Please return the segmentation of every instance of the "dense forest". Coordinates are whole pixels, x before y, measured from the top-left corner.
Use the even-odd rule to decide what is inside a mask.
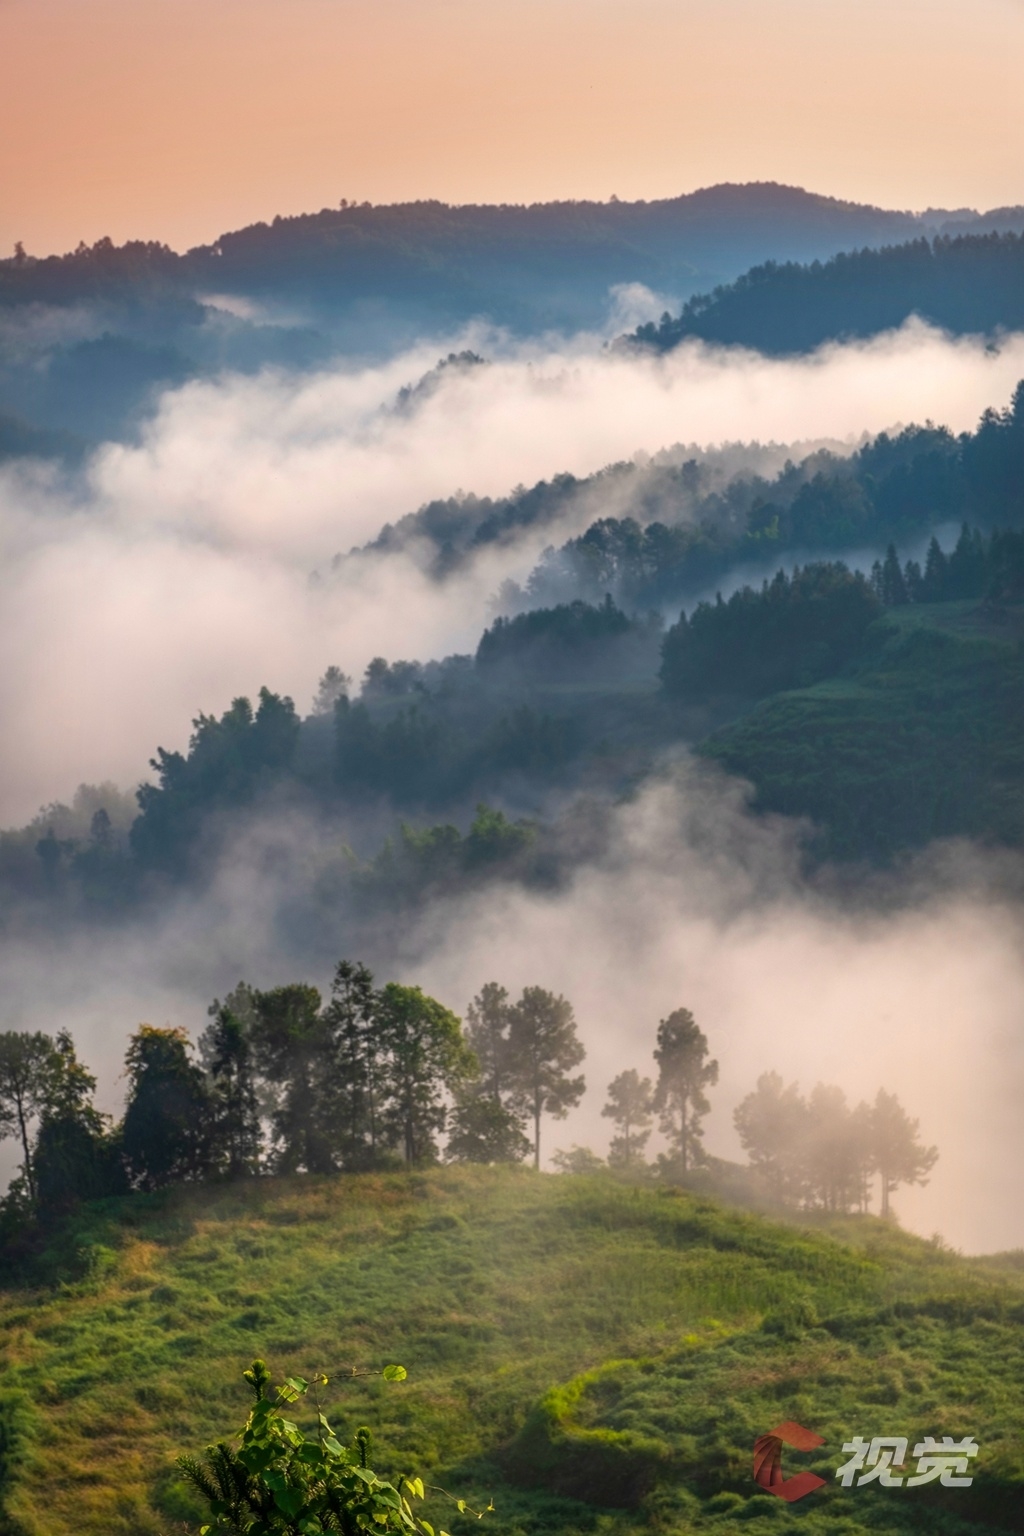
[[[666,351],[689,337],[716,344],[741,346],[774,355],[810,351],[828,341],[866,337],[897,328],[914,315],[955,334],[992,334],[1024,325],[1024,233],[994,233],[919,238],[905,244],[839,254],[824,263],[763,262],[731,284],[690,299],[676,318],[666,313],[659,324],[647,323],[637,330],[633,342]]]
[[[314,874],[297,861],[291,922],[311,933],[342,910],[354,925],[395,923],[430,898],[501,878],[550,890],[601,849],[608,808],[657,769],[659,753],[687,744],[755,784],[758,806],[814,819],[819,829],[813,857],[887,859],[936,837],[962,835],[1015,846],[1024,843],[1024,669],[1021,658],[1024,534],[1014,529],[985,535],[965,527],[947,550],[933,537],[924,563],[900,559],[893,544],[865,577],[839,562],[810,563],[686,612],[663,634],[654,619],[631,618],[611,602],[554,606],[493,623],[475,655],[431,663],[372,661],[358,696],[337,666],[325,672],[314,712],[303,721],[291,700],[262,689],[256,707],[242,697],[220,716],[198,716],[187,752],[159,749],[134,807],[115,791],[83,790],[74,807],[47,806],[27,828],[0,834],[0,886],[5,924],[129,918],[184,883],[204,887],[233,847],[300,810],[327,819]],[[357,854],[346,840],[358,828],[378,829],[379,842]],[[552,791],[561,810],[544,812]]]
[[[506,581],[496,599],[503,615],[580,599],[597,605],[608,591],[628,611],[642,611],[688,599],[739,566],[767,566],[786,551],[840,553],[920,538],[945,525],[1015,526],[1024,521],[1024,383],[1005,410],[987,410],[975,431],[956,435],[933,425],[880,434],[846,457],[822,449],[767,474],[755,454],[729,449],[695,458],[684,451],[661,454],[648,462],[613,465],[585,479],[564,474],[497,499],[466,495],[433,502],[383,530],[368,546],[334,558],[334,571],[361,557],[408,549],[439,579],[464,566],[480,549],[513,541],[525,531],[544,529],[572,516],[580,521],[590,507],[603,510],[581,534],[547,550],[524,584]]]

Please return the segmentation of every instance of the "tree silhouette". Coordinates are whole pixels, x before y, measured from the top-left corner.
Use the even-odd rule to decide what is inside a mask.
[[[679,1008],[659,1023],[654,1057],[659,1067],[659,1076],[652,1107],[659,1112],[661,1128],[674,1148],[683,1174],[702,1156],[702,1130],[700,1122],[710,1109],[704,1090],[718,1081],[718,1062],[707,1060],[708,1042],[689,1009]]]
[[[890,1194],[901,1184],[926,1184],[928,1175],[938,1158],[937,1147],[924,1147],[918,1137],[919,1121],[910,1119],[896,1096],[880,1088],[868,1117],[870,1160],[880,1179],[881,1216],[886,1219],[890,1214]]]
[[[242,986],[226,1004],[215,1004],[211,1010],[212,1020],[200,1040],[200,1053],[211,1079],[211,1111],[213,1118],[213,1133],[219,1155],[226,1159],[226,1171],[232,1179],[258,1171],[262,1139],[256,1082],[252,1035],[253,1014],[252,994]]]
[[[321,995],[316,988],[300,982],[253,994],[257,1019],[254,1036],[256,1061],[264,1079],[278,1099],[272,1117],[276,1147],[274,1166],[282,1172],[304,1171],[327,1174],[336,1168],[327,1089],[328,1029],[321,1012]]]
[[[514,1106],[532,1118],[534,1130],[533,1144],[535,1168],[540,1167],[540,1125],[542,1114],[547,1113],[558,1119],[564,1119],[569,1109],[577,1104],[585,1091],[585,1078],[567,1075],[585,1058],[585,1050],[578,1039],[572,1005],[564,998],[535,986],[525,988],[519,1001],[512,1009],[508,1045],[508,1078],[512,1090]]]
[[[652,1118],[652,1086],[649,1077],[641,1079],[636,1069],[629,1069],[619,1074],[608,1086],[608,1101],[601,1112],[603,1117],[612,1119],[620,1133],[612,1139],[608,1157],[609,1166],[625,1170],[644,1166],[644,1148],[649,1137]]]
[[[761,1173],[777,1198],[782,1201],[799,1199],[802,1193],[802,1151],[807,1129],[807,1107],[795,1082],[787,1088],[778,1072],[770,1071],[759,1076],[755,1091],[747,1096],[734,1111],[734,1123],[751,1165]]]
[[[400,1148],[407,1164],[413,1165],[436,1157],[435,1133],[443,1130],[446,1119],[445,1092],[454,1093],[475,1072],[476,1060],[464,1041],[459,1019],[447,1008],[415,987],[389,983],[378,995],[374,1029],[380,1051],[381,1124],[390,1145]]]
[[[148,1191],[205,1173],[209,1147],[209,1102],[203,1074],[188,1058],[188,1035],[181,1028],[158,1028],[142,1023],[132,1036],[126,1056],[126,1068],[130,1083],[129,1097],[121,1132],[124,1157],[133,1184]]]

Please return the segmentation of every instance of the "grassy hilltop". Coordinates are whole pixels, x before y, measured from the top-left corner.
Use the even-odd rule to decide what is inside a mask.
[[[416,1471],[496,1510],[485,1518],[492,1536],[658,1531],[855,1533],[1024,1531],[1024,1269],[1013,1258],[968,1261],[871,1218],[799,1225],[771,1221],[680,1190],[631,1188],[606,1176],[572,1177],[469,1167],[416,1173],[271,1180],[113,1201],[88,1209],[45,1258],[37,1286],[1,1292],[4,1373],[0,1399],[0,1481],[10,1536],[148,1536],[180,1530],[200,1515],[172,1465],[175,1454],[237,1430],[247,1408],[240,1372],[254,1355],[265,1355],[277,1376],[326,1371],[330,1414],[344,1432],[368,1422],[383,1472]],[[754,1436],[791,1417],[826,1436],[821,1453],[786,1459],[831,1477],[851,1434],[975,1435],[981,1447],[972,1490],[827,1488],[793,1507],[758,1491],[749,1476]],[[345,1366],[381,1366],[392,1360],[409,1368],[406,1384],[341,1380]],[[476,1524],[438,1508],[436,1516],[458,1536]]]

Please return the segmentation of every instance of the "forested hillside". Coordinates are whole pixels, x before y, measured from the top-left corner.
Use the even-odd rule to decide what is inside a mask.
[[[497,597],[504,613],[579,599],[598,604],[608,592],[629,611],[641,611],[687,600],[721,580],[732,567],[766,566],[788,551],[834,553],[917,539],[947,525],[1019,526],[1024,519],[1024,385],[1020,385],[1006,409],[986,411],[975,431],[956,436],[940,426],[910,426],[895,434],[883,433],[848,455],[819,450],[770,474],[761,465],[768,451],[723,450],[691,457],[683,450],[667,451],[647,462],[614,464],[587,479],[563,474],[501,499],[464,495],[430,503],[382,531],[368,546],[334,558],[335,572],[360,555],[410,551],[441,581],[489,546],[513,543],[518,537],[599,511],[582,533],[548,549],[524,583],[506,582]]]
[[[1024,325],[1024,234],[1008,232],[918,239],[903,245],[840,254],[823,263],[762,263],[733,283],[689,300],[676,318],[666,314],[659,324],[647,323],[635,332],[635,342],[666,351],[689,337],[722,345],[744,346],[768,354],[801,353],[835,340],[866,337],[897,328],[913,315],[956,334],[992,334]]]

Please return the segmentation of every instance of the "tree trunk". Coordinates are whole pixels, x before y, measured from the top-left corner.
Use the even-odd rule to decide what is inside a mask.
[[[890,1213],[889,1199],[890,1191],[890,1182],[884,1170],[880,1175],[881,1187],[881,1216],[886,1219]]]
[[[686,1099],[684,1098],[681,1105],[681,1133],[680,1144],[682,1169],[684,1173],[688,1172],[688,1139],[687,1130]]]
[[[36,1192],[29,1145],[26,1119],[22,1100],[20,1094],[16,1097],[16,1106],[24,1158],[24,1169],[31,1203],[34,1209],[36,1205]]]
[[[539,1099],[535,1099],[534,1109],[535,1141],[534,1149],[535,1155],[535,1169],[539,1171],[540,1163],[540,1128],[541,1108]]]

